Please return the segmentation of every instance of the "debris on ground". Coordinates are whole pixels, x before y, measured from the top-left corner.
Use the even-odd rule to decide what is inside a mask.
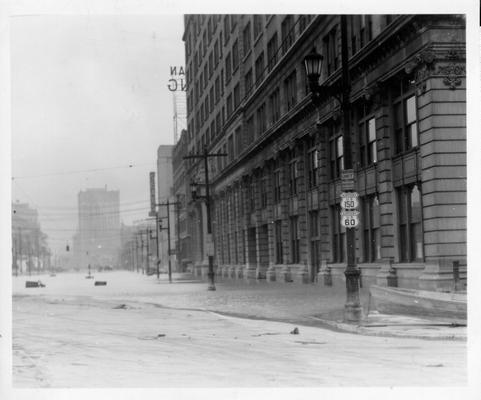
[[[299,334],[299,330],[296,326],[290,333],[291,334]]]
[[[112,308],[114,309],[125,309],[130,308],[125,304],[121,304],[119,305]]]
[[[40,280],[36,281],[26,281],[25,286],[27,288],[41,287],[45,287],[45,283],[44,285]]]

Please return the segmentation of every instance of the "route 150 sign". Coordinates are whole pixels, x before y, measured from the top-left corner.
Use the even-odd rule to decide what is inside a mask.
[[[340,204],[343,209],[349,210],[356,209],[359,205],[358,197],[358,193],[354,192],[344,192],[342,193],[341,194],[341,204]]]
[[[359,216],[359,211],[341,211],[341,225],[345,227],[346,228],[353,228],[357,227],[359,223],[359,219],[358,214]]]

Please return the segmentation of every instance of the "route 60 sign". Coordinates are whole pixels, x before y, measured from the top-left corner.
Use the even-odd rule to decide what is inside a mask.
[[[343,209],[349,210],[356,209],[359,205],[358,197],[358,193],[354,192],[343,192],[345,193],[341,193],[341,204],[340,204]]]
[[[353,228],[357,227],[359,223],[359,219],[358,214],[359,216],[359,211],[342,211],[341,214],[341,224],[346,228]]]

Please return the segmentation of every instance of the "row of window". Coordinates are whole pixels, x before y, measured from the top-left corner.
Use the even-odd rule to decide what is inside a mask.
[[[294,24],[292,15],[287,15],[284,19],[282,25],[282,45],[278,46],[277,31],[268,42],[268,66],[265,65],[263,50],[254,62],[254,69],[250,68],[244,76],[245,97],[249,97],[255,87],[264,79],[266,70],[270,71],[277,62],[280,50],[284,54],[294,41]],[[195,125],[191,130],[192,134],[199,131],[208,117],[206,104],[210,104],[212,109],[213,104],[216,104],[224,92],[224,87],[227,86],[239,65],[240,57],[238,40],[236,38],[231,49],[226,55],[223,68],[214,80],[214,88],[210,88],[204,100],[201,104],[201,108],[196,116]],[[200,71],[199,79],[195,79],[195,84],[187,99],[187,109],[189,113],[193,110],[194,104],[198,103],[217,69],[219,61],[222,57],[222,47],[216,39],[213,49],[209,55],[208,60]],[[189,85],[198,68],[202,62],[201,52],[194,55],[194,64],[190,63],[187,73],[187,81]],[[248,52],[251,34],[251,26],[249,20],[244,31],[244,55]],[[305,29],[312,16],[305,15],[298,17],[299,34]],[[254,37],[258,36],[262,30],[261,16],[254,15]],[[224,21],[224,29],[228,29],[230,25],[230,16],[225,16]],[[237,88],[238,96],[234,92],[234,103],[240,103],[240,88]],[[289,98],[289,108],[295,101],[292,94]],[[219,39],[222,41],[222,31]],[[293,91],[295,83],[291,86]]]
[[[396,190],[399,240],[399,258],[401,262],[423,261],[422,209],[421,204],[421,192],[416,185],[402,186]],[[379,199],[377,193],[361,198],[361,205],[362,209],[360,231],[362,247],[359,259],[367,263],[381,260],[381,232]],[[340,205],[331,206],[331,262],[341,263],[346,261],[346,231],[340,220]],[[320,250],[320,213],[318,209],[309,212],[308,222],[311,242],[311,256],[313,265],[318,265],[321,257]],[[288,222],[290,258],[289,263],[300,263],[300,244],[301,238],[298,216],[290,216]],[[284,261],[284,244],[282,232],[282,220],[274,220],[275,263],[281,265]],[[236,203],[224,202],[218,210],[217,218],[228,226],[229,222],[229,209],[233,211],[233,216],[235,220]],[[232,261],[229,256],[224,262],[229,263]],[[236,240],[236,245],[244,242]],[[241,229],[238,234],[244,235]],[[238,246],[234,245],[236,253]]]

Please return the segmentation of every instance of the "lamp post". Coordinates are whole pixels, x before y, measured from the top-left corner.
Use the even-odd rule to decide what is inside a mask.
[[[204,165],[204,175],[206,192],[204,196],[198,196],[196,191],[192,190],[193,200],[200,199],[204,199],[206,204],[207,228],[207,249],[209,266],[208,273],[209,283],[208,290],[212,291],[216,291],[215,282],[215,274],[213,264],[213,241],[212,237],[211,206],[209,182],[208,163],[208,157],[224,157],[228,155],[224,153],[213,153],[209,154],[206,146],[205,146],[202,154],[197,154],[182,157],[185,159],[203,159]]]
[[[341,86],[335,86],[319,85],[318,81],[321,73],[323,57],[314,50],[304,58],[304,62],[310,90],[312,94],[313,101],[317,106],[323,98],[335,96],[340,100],[342,117],[344,170],[352,170],[353,166],[352,157],[350,122],[350,112],[351,107],[349,98],[351,87],[348,65],[347,26],[347,15],[340,15],[341,35]],[[362,314],[362,309],[360,303],[359,293],[360,283],[360,269],[356,266],[355,245],[355,231],[354,227],[346,227],[347,264],[345,270],[347,298],[345,305],[345,319],[348,321],[360,321]]]

